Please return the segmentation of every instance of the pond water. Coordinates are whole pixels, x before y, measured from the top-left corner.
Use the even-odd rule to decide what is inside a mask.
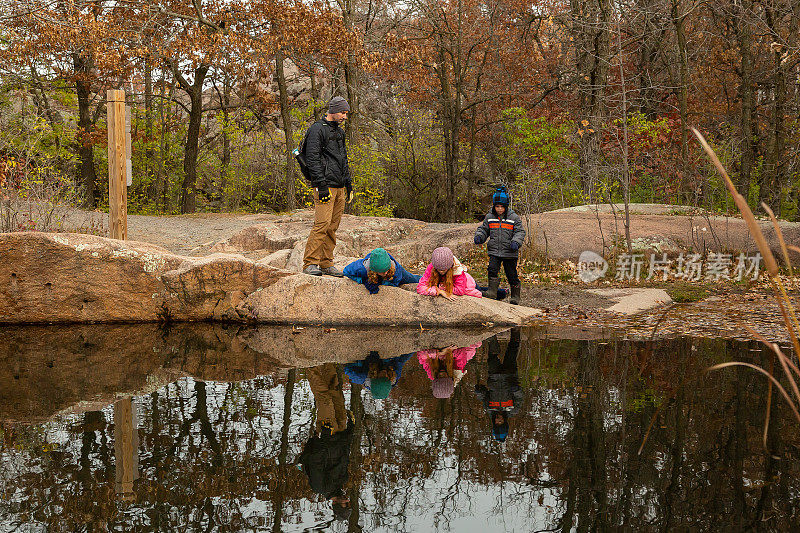
[[[782,399],[773,394],[765,449],[763,437],[768,391],[765,378],[746,368],[734,368],[704,374],[707,366],[738,359],[768,366],[772,358],[757,344],[685,338],[656,342],[636,342],[582,332],[558,333],[532,328],[509,330],[331,330],[180,325],[168,329],[148,325],[0,329],[0,531],[434,531],[745,530],[790,531],[800,522],[800,431]]]

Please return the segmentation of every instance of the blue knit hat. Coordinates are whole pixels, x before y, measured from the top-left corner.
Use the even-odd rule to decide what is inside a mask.
[[[509,195],[507,189],[503,186],[499,186],[495,191],[492,196],[492,205],[502,205],[507,208],[509,204]]]
[[[499,442],[504,442],[508,434],[509,429],[508,418],[508,414],[504,411],[495,410],[491,412],[491,420],[494,421],[498,415],[502,416],[503,420],[502,424],[497,424],[493,422],[492,427],[492,433],[494,438]]]

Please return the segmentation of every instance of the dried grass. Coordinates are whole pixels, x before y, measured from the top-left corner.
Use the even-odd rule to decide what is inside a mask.
[[[777,262],[757,221],[745,199],[737,190],[715,153],[697,129],[691,129],[721,175],[751,234],[765,262],[765,266],[786,327],[793,344],[795,357],[800,356],[800,329],[795,308],[780,277]],[[730,362],[712,366],[708,371],[735,366],[744,366],[755,370],[767,376],[769,380],[769,386],[764,435],[765,446],[771,407],[772,386],[776,386],[788,403],[796,418],[800,423],[800,388],[797,383],[800,378],[800,370],[796,364],[785,355],[777,344],[769,342],[754,331],[750,330],[754,337],[770,348],[774,353],[783,370],[793,396],[787,392],[773,374],[771,365],[770,370],[746,362]],[[792,269],[788,249],[800,252],[796,246],[787,247],[777,220],[769,207],[762,203],[762,206],[769,215],[779,240],[785,262],[791,275]]]
[[[757,221],[745,199],[736,189],[732,181],[713,150],[696,128],[690,128],[722,177],[725,184],[740,212],[763,258],[768,276],[785,324],[794,348],[795,357],[800,357],[800,329],[795,308],[787,293],[784,283],[780,278],[778,264]],[[781,384],[774,374],[774,358],[770,363],[770,370],[754,364],[740,361],[733,361],[714,365],[706,369],[706,372],[737,366],[750,368],[766,376],[769,382],[763,436],[763,446],[767,448],[767,438],[772,405],[773,387],[777,388],[800,424],[800,369],[797,364],[784,354],[777,344],[769,342],[754,330],[744,325],[753,337],[770,348],[780,364],[789,387],[791,394]],[[800,247],[786,244],[774,213],[767,205],[762,203],[762,206],[770,217],[779,241],[786,265],[791,276],[792,268],[788,250],[800,253]],[[658,408],[646,431],[638,452],[640,456],[657,416],[662,408]],[[684,380],[678,387],[683,387],[688,380]]]

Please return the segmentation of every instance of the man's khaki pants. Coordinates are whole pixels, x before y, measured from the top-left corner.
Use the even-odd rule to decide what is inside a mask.
[[[347,428],[348,420],[347,412],[345,408],[342,384],[336,366],[332,363],[327,363],[311,368],[307,372],[307,377],[314,397],[316,409],[316,431],[321,433],[323,426],[327,425],[331,426],[331,433],[336,433]]]
[[[318,192],[314,191],[315,210],[314,223],[306,244],[303,265],[304,270],[308,265],[317,265],[324,269],[333,265],[333,254],[336,243],[336,232],[339,226],[346,202],[346,188],[329,188],[331,200],[325,204],[321,204],[318,199]]]

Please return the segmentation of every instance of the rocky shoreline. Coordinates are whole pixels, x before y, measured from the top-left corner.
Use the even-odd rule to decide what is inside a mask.
[[[421,296],[399,288],[385,287],[376,295],[368,295],[364,289],[345,278],[315,277],[280,268],[236,254],[217,253],[202,257],[179,256],[151,244],[76,234],[21,233],[0,234],[0,279],[8,280],[0,288],[0,324],[153,322],[158,321],[211,321],[277,324],[446,326],[520,325],[541,314],[539,310],[481,298],[459,297],[452,301]]]
[[[129,216],[129,235],[142,242],[123,242],[80,234],[0,234],[0,250],[4,259],[0,275],[9,281],[0,290],[0,323],[196,321],[255,322],[282,324],[374,325],[455,325],[512,324],[534,320],[585,328],[616,328],[635,336],[716,335],[746,339],[750,334],[741,325],[743,319],[771,340],[787,340],[777,308],[764,288],[721,298],[671,306],[671,311],[661,316],[669,301],[654,290],[648,304],[628,306],[631,314],[615,313],[621,303],[613,295],[623,289],[636,298],[650,289],[616,284],[596,286],[605,290],[590,292],[585,284],[566,282],[560,285],[523,282],[522,307],[514,308],[502,303],[460,298],[457,304],[418,298],[415,294],[390,287],[368,299],[348,281],[299,275],[302,252],[313,214],[309,209],[282,215],[197,214],[175,217]],[[385,247],[404,264],[420,269],[435,246],[450,246],[459,257],[475,259],[478,249],[470,243],[476,224],[438,224],[406,219],[344,215],[335,254],[339,268],[377,246]],[[696,214],[674,214],[674,206],[634,206],[633,240],[663,251],[724,248],[751,251],[754,247],[740,219]],[[526,218],[536,252],[546,260],[569,261],[583,249],[602,249],[614,240],[614,227],[620,223],[609,210],[584,208],[539,214]],[[788,242],[800,237],[800,224],[785,223],[781,226]],[[73,217],[77,226],[86,212],[76,211]],[[767,227],[767,236],[777,248],[774,232]],[[471,271],[479,278],[482,270]]]

